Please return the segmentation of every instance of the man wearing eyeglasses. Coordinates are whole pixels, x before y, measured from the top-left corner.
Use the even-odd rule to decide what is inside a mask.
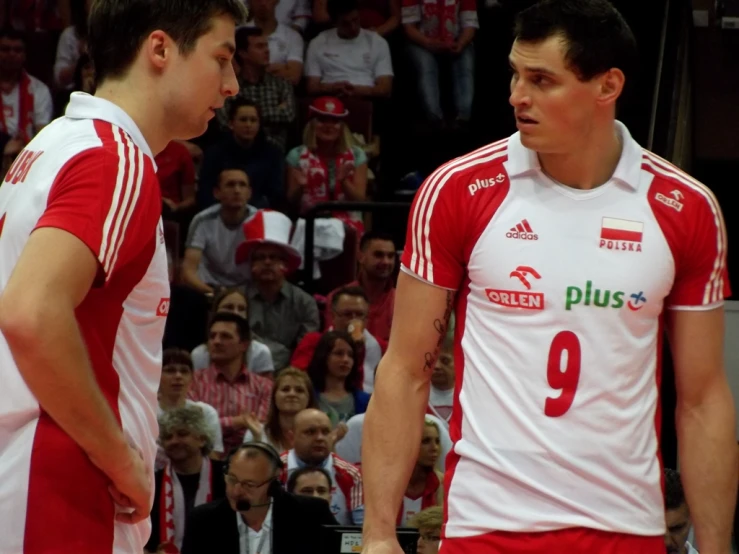
[[[205,553],[232,554],[319,554],[318,539],[322,526],[337,524],[324,499],[294,495],[285,491],[278,480],[283,465],[277,452],[265,443],[245,443],[233,451],[228,460],[225,472],[226,498],[194,508],[188,520],[181,554],[201,554]]]
[[[366,392],[371,393],[374,386],[374,373],[383,353],[380,343],[369,331],[366,326],[370,308],[368,298],[364,290],[358,286],[347,286],[336,291],[331,300],[331,309],[333,316],[333,323],[326,331],[334,330],[348,332],[357,344],[360,352],[360,373],[358,385]],[[314,332],[307,334],[298,345],[290,361],[290,365],[306,371],[322,333]]]

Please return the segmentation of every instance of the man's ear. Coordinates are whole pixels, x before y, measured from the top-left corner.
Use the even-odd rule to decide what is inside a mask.
[[[625,75],[619,68],[613,68],[598,77],[598,88],[597,103],[604,106],[609,105],[615,105],[618,99],[622,95],[625,84]]]

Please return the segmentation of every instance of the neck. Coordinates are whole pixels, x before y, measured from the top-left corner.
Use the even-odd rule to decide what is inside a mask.
[[[204,459],[202,455],[199,454],[187,459],[175,462],[172,462],[172,466],[175,472],[182,475],[192,475],[198,473],[200,473]]]
[[[263,18],[257,18],[255,15],[255,22],[257,27],[262,30],[263,36],[268,36],[272,34],[276,29],[278,23],[274,14],[273,13]]]
[[[358,278],[359,283],[366,293],[371,304],[380,296],[384,293],[387,287],[388,279],[377,279],[371,276],[367,273],[363,271],[360,271]]]
[[[258,83],[262,78],[266,70],[266,68],[262,66],[247,62],[242,65],[240,74],[243,79],[250,83]]]
[[[106,79],[96,90],[95,96],[112,102],[124,111],[133,121],[143,136],[154,156],[161,152],[171,140],[178,138],[172,135],[171,126],[167,121],[167,111],[162,109],[161,101],[156,96],[158,87],[153,86],[152,80],[142,78],[132,69],[127,75],[125,81],[119,80]]]
[[[332,394],[346,393],[345,383],[345,379],[340,378],[330,375],[326,375],[325,386],[324,392]]]
[[[283,284],[283,280],[278,280],[266,282],[261,282],[257,283],[257,287],[261,295],[269,302],[273,302],[278,296],[282,288]]]
[[[227,226],[236,226],[240,224],[243,220],[246,213],[247,208],[248,207],[244,206],[238,209],[232,208],[221,207],[221,218]]]
[[[184,407],[186,402],[186,394],[172,394],[168,395],[161,395],[159,399],[159,406],[165,411]]]
[[[428,474],[431,470],[431,468],[424,467],[416,463],[409,483],[412,486],[419,486],[425,485]]]
[[[233,138],[237,145],[238,145],[243,148],[247,149],[250,147],[254,144],[254,140],[248,140],[242,139],[238,137],[235,135],[233,135]]]
[[[613,174],[618,164],[623,146],[614,123],[610,125],[604,125],[601,130],[596,127],[584,137],[583,142],[573,149],[571,153],[561,154],[539,154],[539,159],[544,172],[558,182],[570,187],[583,190],[589,190],[597,187],[607,182]]]
[[[252,508],[247,512],[241,512],[242,518],[247,525],[254,530],[257,531],[261,530],[266,518],[266,516],[269,510],[269,505]]]
[[[214,365],[218,371],[220,371],[229,381],[233,381],[242,368],[243,366],[243,356],[240,356],[229,362],[219,363],[214,363]]]
[[[454,383],[452,382],[448,382],[441,386],[433,384],[432,383],[432,387],[439,391],[447,391],[453,388],[454,387]]]

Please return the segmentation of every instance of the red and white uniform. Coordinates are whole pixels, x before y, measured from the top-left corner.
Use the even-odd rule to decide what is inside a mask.
[[[330,508],[337,522],[342,525],[359,525],[363,524],[364,509],[361,471],[332,452],[320,466],[330,474],[332,483]],[[285,486],[291,473],[297,469],[307,465],[300,460],[293,449],[281,454],[284,469],[281,475],[281,481]]]
[[[0,190],[0,290],[4,288],[32,231],[45,227],[61,228],[83,241],[100,261],[99,278],[75,313],[98,383],[131,443],[140,450],[153,475],[157,433],[157,393],[161,369],[161,343],[170,299],[163,231],[160,217],[161,199],[152,154],[138,128],[126,113],[110,102],[75,92],[64,116],[50,124],[29,143],[10,170]],[[70,437],[43,411],[21,377],[4,338],[0,336],[0,505],[5,508],[0,523],[0,552],[11,554],[74,553],[84,552],[121,553],[141,552],[150,535],[149,519],[134,526],[114,523],[115,507],[108,491],[109,481]]]
[[[664,514],[659,453],[661,324],[664,310],[709,310],[720,306],[729,289],[726,267],[726,234],[719,206],[711,191],[685,173],[639,146],[621,123],[617,124],[625,147],[611,181],[592,190],[576,190],[552,181],[541,171],[536,153],[523,147],[518,134],[445,164],[427,179],[414,199],[402,270],[439,287],[457,291],[455,344],[456,396],[449,432],[455,445],[447,460],[446,485],[448,500],[442,552],[506,552],[523,534],[577,528],[592,529],[591,535],[627,534],[618,543],[620,551],[633,554],[663,552]],[[579,553],[590,541],[575,531],[557,533],[557,541],[518,551]],[[589,552],[611,552],[614,547],[597,543]],[[455,540],[486,534],[485,539]]]

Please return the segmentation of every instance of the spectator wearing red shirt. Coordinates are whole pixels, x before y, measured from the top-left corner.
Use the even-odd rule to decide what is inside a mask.
[[[392,237],[388,234],[370,231],[363,235],[360,242],[360,252],[358,263],[360,268],[357,280],[345,285],[351,287],[361,287],[366,294],[369,302],[369,311],[367,319],[367,329],[379,342],[384,353],[389,339],[392,320],[395,295],[394,273],[396,261],[396,248]],[[329,294],[324,316],[327,328],[333,325],[333,317],[332,300],[339,288]]]
[[[195,166],[188,149],[178,141],[171,141],[155,158],[157,169],[157,175],[159,179],[163,204],[163,218],[172,220],[175,213],[184,211],[195,206]]]

